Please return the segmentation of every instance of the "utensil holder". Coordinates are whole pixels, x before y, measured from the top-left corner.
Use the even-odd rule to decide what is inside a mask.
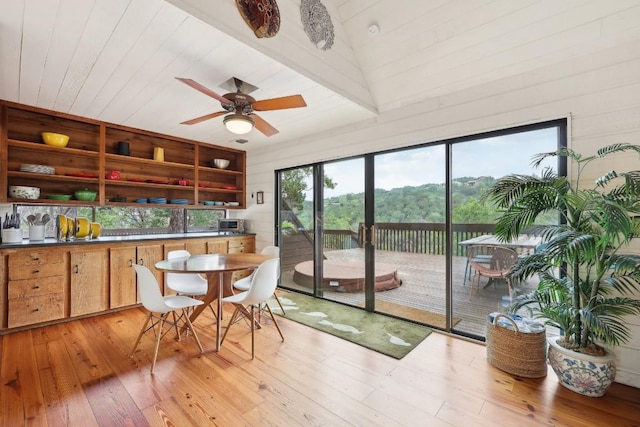
[[[32,241],[43,241],[45,238],[45,226],[43,225],[30,225],[29,228],[29,240]]]
[[[21,229],[6,229],[2,230],[2,242],[5,243],[21,243],[23,238],[22,231]]]

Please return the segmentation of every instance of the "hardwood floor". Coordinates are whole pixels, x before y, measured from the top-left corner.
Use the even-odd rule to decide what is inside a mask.
[[[172,334],[163,338],[154,375],[149,374],[153,348],[153,335],[145,336],[133,358],[127,357],[145,317],[145,311],[138,308],[2,336],[0,340],[0,426],[90,426],[94,425],[215,426],[466,426],[640,426],[640,390],[615,383],[604,398],[586,398],[560,387],[552,370],[544,379],[519,379],[487,365],[484,346],[437,333],[432,334],[402,360],[396,360],[332,336],[285,319],[280,321],[286,340],[281,342],[272,324],[256,332],[256,359],[250,360],[250,334],[247,326],[239,323],[232,328],[219,353],[213,352],[214,342],[211,313],[206,312],[195,324],[206,353],[200,354],[192,336],[177,342]]]

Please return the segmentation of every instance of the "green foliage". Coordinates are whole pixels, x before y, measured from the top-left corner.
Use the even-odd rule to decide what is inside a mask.
[[[541,281],[537,290],[516,299],[513,309],[527,306],[534,309],[535,314],[565,331],[567,341],[571,341],[582,349],[591,347],[598,342],[615,346],[629,341],[630,335],[624,316],[640,314],[640,300],[629,297],[640,291],[640,256],[629,253],[628,243],[637,236],[640,229],[640,173],[636,171],[621,173],[612,171],[597,179],[593,188],[581,188],[581,177],[585,167],[593,161],[614,153],[633,151],[640,154],[640,147],[626,144],[618,144],[601,148],[596,155],[585,157],[567,148],[555,152],[539,154],[534,161],[534,167],[549,156],[566,156],[575,162],[576,184],[550,170],[545,170],[541,176],[511,175],[499,179],[486,194],[486,198],[496,204],[504,212],[496,224],[496,234],[506,242],[526,230],[531,234],[542,236],[544,244],[537,253],[520,258],[509,274],[514,280],[524,280],[538,274]],[[541,216],[552,212],[560,217],[559,225],[535,225],[536,220]]]

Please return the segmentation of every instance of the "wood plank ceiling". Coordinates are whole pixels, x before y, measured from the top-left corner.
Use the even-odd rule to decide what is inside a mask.
[[[326,52],[316,49],[303,34],[299,13],[299,0],[278,0],[283,20],[280,33],[272,39],[256,39],[240,17],[232,0],[94,0],[0,0],[0,98],[154,131],[243,149],[299,139],[340,127],[375,120],[376,115],[522,73],[595,52],[635,39],[640,17],[640,0],[421,0],[322,0],[332,15],[336,38],[335,46]],[[227,93],[220,85],[234,75],[260,88],[251,95],[259,99],[302,93],[308,104],[308,108],[260,113],[281,132],[267,139],[255,130],[246,136],[250,143],[238,146],[219,118],[189,127],[179,122],[220,110],[219,103],[173,79],[177,76],[191,78],[217,92]],[[372,35],[368,29],[374,23],[381,31]]]

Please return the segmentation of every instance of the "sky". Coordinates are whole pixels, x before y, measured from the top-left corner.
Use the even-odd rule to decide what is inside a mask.
[[[534,170],[531,165],[531,157],[537,153],[553,151],[557,148],[556,128],[551,128],[510,135],[470,141],[454,144],[452,151],[453,177],[473,177],[488,176],[499,177],[513,173],[531,174],[541,172],[542,168]],[[375,162],[375,187],[387,190],[408,186],[417,186],[429,183],[445,183],[445,145],[439,145],[399,151],[378,155]],[[325,164],[325,172],[337,185],[335,189],[325,189],[325,197],[332,197],[344,194],[363,192],[364,186],[363,158],[359,158]],[[555,168],[557,159],[553,157],[544,164]],[[307,194],[308,200],[312,194]]]

